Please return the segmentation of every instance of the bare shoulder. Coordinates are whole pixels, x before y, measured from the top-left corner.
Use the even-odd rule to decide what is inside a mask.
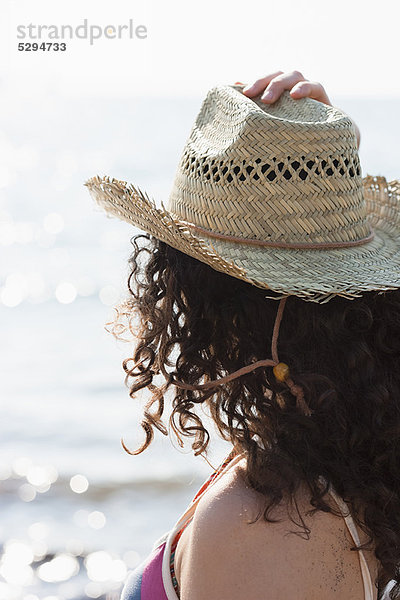
[[[199,502],[193,519],[180,538],[175,555],[176,572],[181,592],[181,600],[244,600],[277,600],[291,598],[312,600],[323,597],[327,600],[340,597],[344,600],[363,598],[363,585],[358,554],[350,550],[352,542],[343,519],[329,513],[316,512],[312,517],[305,514],[310,507],[306,488],[301,489],[296,499],[300,513],[305,523],[310,529],[309,540],[296,534],[303,532],[289,518],[286,504],[282,503],[274,509],[271,515],[279,523],[269,523],[261,519],[252,524],[248,522],[254,520],[262,506],[261,497],[256,491],[246,486],[244,480],[244,463],[241,461],[221,477],[204,495]],[[374,558],[366,556],[370,568],[374,566]],[[292,512],[293,516],[300,522],[298,515]]]
[[[251,516],[259,498],[257,493],[252,489],[245,485],[244,474],[245,462],[243,460],[239,462],[210,487],[207,492],[199,502],[195,513],[194,522],[198,528],[201,524],[210,525],[217,525],[225,534],[229,524],[229,530],[234,523],[238,525]]]

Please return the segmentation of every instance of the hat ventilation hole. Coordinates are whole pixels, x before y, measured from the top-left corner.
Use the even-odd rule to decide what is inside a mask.
[[[344,157],[339,155],[328,155],[323,158],[318,157],[308,158],[304,156],[294,159],[288,156],[283,160],[279,160],[275,157],[265,162],[258,158],[250,162],[243,159],[240,164],[236,164],[231,160],[227,162],[211,159],[205,156],[198,158],[191,156],[186,152],[182,158],[182,167],[188,177],[204,179],[212,183],[227,184],[261,179],[271,182],[279,182],[283,180],[300,179],[304,181],[310,177],[348,177],[353,178],[362,174],[358,155]]]

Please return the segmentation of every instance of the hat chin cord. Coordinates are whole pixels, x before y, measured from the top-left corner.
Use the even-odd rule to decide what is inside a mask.
[[[280,300],[278,309],[274,324],[271,348],[272,359],[263,359],[241,368],[234,372],[224,377],[202,384],[192,385],[176,380],[173,377],[171,383],[177,387],[189,390],[196,390],[209,389],[221,385],[252,371],[257,368],[263,366],[272,366],[275,379],[280,382],[284,382],[289,388],[291,392],[296,398],[296,406],[305,416],[310,416],[313,412],[309,407],[305,400],[303,390],[300,386],[295,384],[291,378],[288,365],[279,361],[277,350],[277,343],[280,325],[282,318],[284,307],[287,300],[287,296]]]

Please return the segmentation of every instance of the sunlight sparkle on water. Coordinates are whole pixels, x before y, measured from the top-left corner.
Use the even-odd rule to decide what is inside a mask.
[[[60,554],[48,562],[42,564],[38,569],[38,576],[42,581],[53,582],[65,581],[76,575],[79,571],[79,564],[76,558],[67,554]]]
[[[73,513],[73,522],[79,527],[86,527],[88,523],[88,519],[89,511],[88,511],[84,509],[79,509]]]
[[[15,271],[7,275],[4,286],[0,290],[0,297],[1,301],[5,306],[14,307],[21,303],[27,297],[35,302],[44,300],[48,298],[48,291],[46,294],[46,288],[44,279],[41,273],[36,271],[25,273]]]
[[[4,481],[8,479],[11,476],[12,472],[11,468],[8,464],[2,463],[0,463],[0,480]]]
[[[115,287],[111,285],[107,285],[102,288],[101,289],[99,293],[99,297],[101,301],[104,305],[111,306],[117,302],[119,298],[119,291]]]
[[[92,598],[97,598],[102,595],[103,591],[103,586],[99,583],[93,582],[89,582],[85,587],[85,593],[87,597]]]
[[[46,294],[46,287],[44,279],[41,273],[37,272],[30,272],[27,276],[27,283],[29,298],[36,302],[44,301],[48,298],[48,294]]]
[[[18,476],[22,477],[26,476],[29,470],[32,465],[32,459],[28,457],[18,457],[13,461],[12,466],[13,470]]]
[[[72,476],[70,480],[70,486],[72,491],[78,494],[80,494],[86,492],[89,486],[89,484],[88,480],[85,476],[80,474],[75,474],[77,475]]]
[[[33,571],[30,565],[34,557],[32,550],[27,544],[16,540],[10,540],[5,545],[0,568],[0,574],[8,583],[18,585],[28,585],[32,582],[33,576]]]
[[[1,289],[0,296],[1,302],[5,305],[10,307],[14,307],[21,303],[25,296],[27,283],[25,278],[20,272],[11,273],[6,277],[5,284]]]
[[[36,223],[21,221],[15,222],[9,214],[3,212],[0,216],[0,245],[7,246],[14,244],[14,243],[25,244],[32,242],[37,234],[38,227]]]
[[[85,549],[85,546],[82,540],[78,539],[72,539],[74,538],[67,540],[65,547],[66,552],[71,555],[78,556],[83,554]]]
[[[36,491],[34,487],[28,483],[21,485],[19,489],[18,490],[18,494],[21,499],[25,502],[30,502],[34,500],[36,496]]]
[[[42,466],[36,465],[32,465],[28,470],[26,477],[28,482],[35,487],[38,492],[42,493],[47,492],[50,488],[52,483],[56,481],[58,477],[58,473],[56,468],[51,465],[46,465]]]
[[[17,562],[22,565],[23,564],[29,565],[33,560],[33,553],[31,548],[25,543],[15,540],[11,540],[6,542],[4,550],[4,558],[8,561]]]
[[[77,291],[75,287],[72,283],[64,281],[59,283],[56,288],[55,295],[58,301],[63,304],[67,304],[71,303],[75,300],[77,295]]]
[[[49,550],[48,546],[44,541],[40,540],[33,540],[32,544],[32,548],[34,555],[36,561],[42,559],[47,554]]]
[[[28,529],[28,535],[34,540],[42,540],[46,538],[48,536],[49,532],[49,528],[47,524],[41,521],[40,522],[36,522],[31,524]]]
[[[88,516],[88,525],[94,529],[100,529],[104,527],[106,523],[106,518],[103,512],[99,511],[92,511]]]
[[[0,598],[7,600],[21,600],[21,586],[12,587],[6,582],[0,581]],[[36,596],[31,600],[39,600]],[[27,599],[24,595],[23,600]]]
[[[48,483],[48,478],[47,471],[44,467],[38,466],[32,466],[29,470],[27,474],[27,481],[36,487],[40,487]]]
[[[127,571],[125,563],[119,559],[113,559],[109,553],[104,551],[97,551],[89,554],[85,559],[85,565],[87,570],[88,576],[92,581],[103,582],[111,580],[116,581],[122,581],[126,578]]]

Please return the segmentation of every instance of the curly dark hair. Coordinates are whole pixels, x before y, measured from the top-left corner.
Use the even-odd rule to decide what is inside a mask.
[[[293,498],[301,482],[306,483],[311,493],[312,514],[319,510],[335,512],[322,500],[327,491],[317,480],[322,475],[347,502],[356,522],[369,537],[368,542],[354,550],[373,547],[380,566],[375,584],[379,591],[392,579],[397,581],[390,594],[392,600],[400,598],[400,290],[367,292],[352,300],[336,296],[323,305],[291,295],[287,300],[278,340],[279,359],[288,364],[294,382],[302,387],[312,415],[307,417],[297,408],[295,398],[285,384],[277,382],[270,367],[259,368],[214,389],[192,391],[175,387],[170,378],[191,384],[198,384],[222,377],[256,360],[270,358],[271,338],[278,305],[271,292],[220,272],[147,234],[138,234],[130,240],[135,249],[129,259],[128,299],[119,305],[111,333],[118,337],[129,328],[136,336],[133,356],[122,361],[131,398],[144,387],[152,393],[145,405],[142,424],[147,439],[135,452],[123,446],[131,454],[140,454],[152,443],[155,428],[165,435],[169,433],[162,419],[165,407],[164,394],[171,385],[174,391],[169,424],[182,447],[182,435],[193,439],[192,448],[196,455],[205,453],[211,437],[195,410],[198,404],[207,407],[222,438],[232,443],[234,449],[247,455],[246,483],[266,497],[263,518],[270,522],[269,513],[284,497]],[[163,376],[163,385],[156,386],[154,376]],[[306,536],[311,532],[302,520]],[[122,316],[129,325],[121,325]],[[170,358],[175,349],[176,359]]]

